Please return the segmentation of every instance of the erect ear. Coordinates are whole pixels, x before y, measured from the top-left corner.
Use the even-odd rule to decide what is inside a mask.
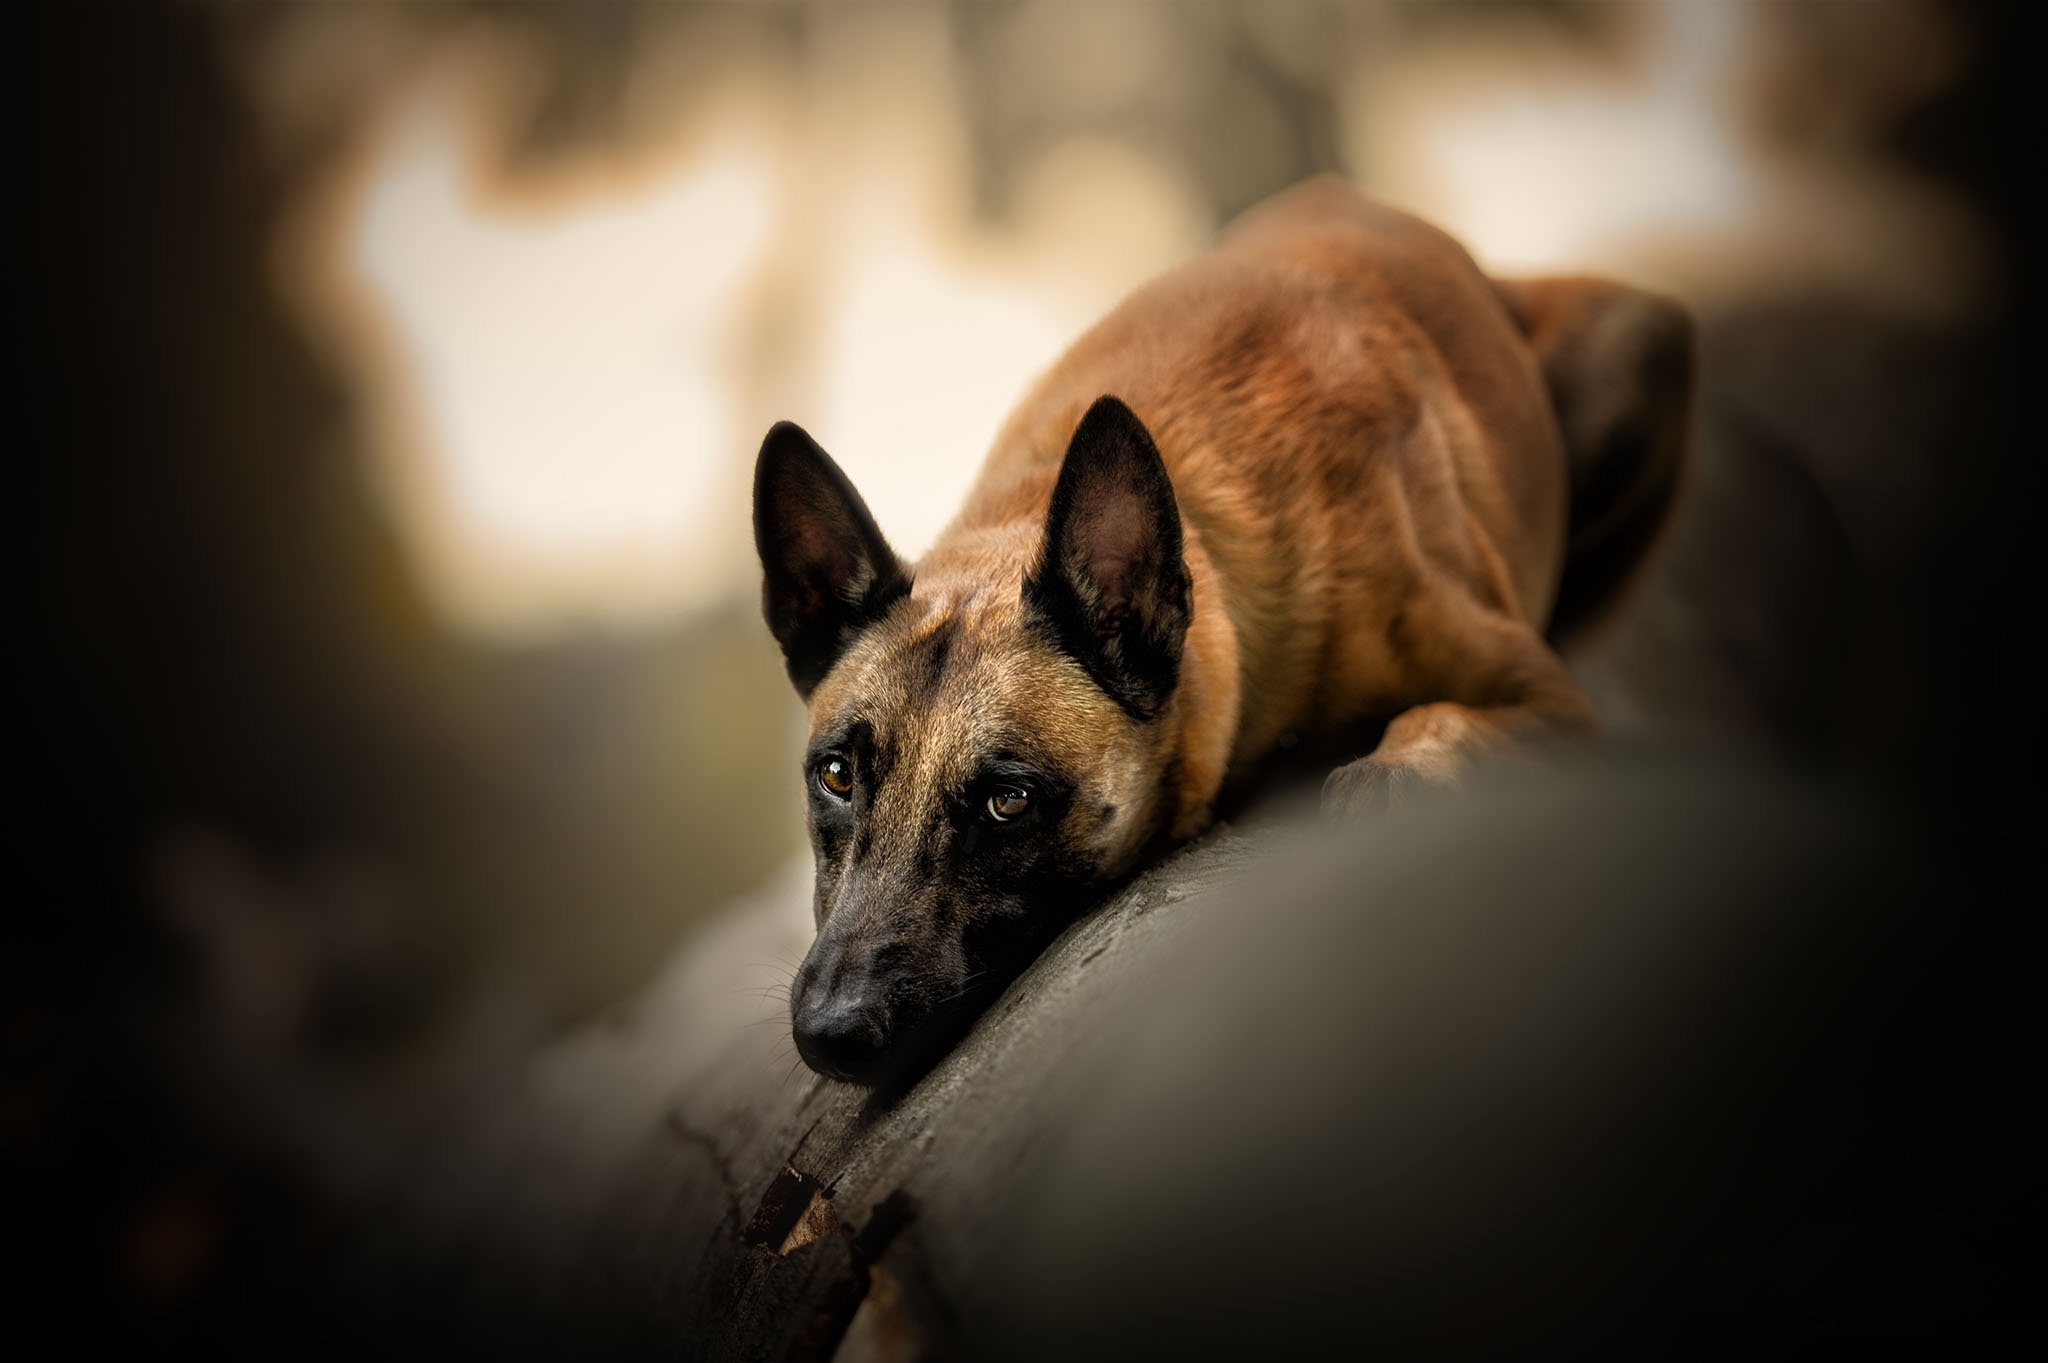
[[[1183,557],[1181,523],[1168,471],[1148,431],[1132,410],[1114,396],[1104,396],[1086,412],[1070,441],[1052,496],[1039,557],[1022,590],[1028,613],[1128,713],[1142,721],[1154,718],[1177,685],[1182,648],[1191,613],[1189,578]]]
[[[806,698],[860,633],[881,618],[890,605],[909,591],[908,575],[883,538],[865,504],[839,467],[799,426],[786,422],[776,424],[765,438],[758,457],[754,488],[755,543],[764,569],[763,611],[771,631],[782,648],[791,680]]]

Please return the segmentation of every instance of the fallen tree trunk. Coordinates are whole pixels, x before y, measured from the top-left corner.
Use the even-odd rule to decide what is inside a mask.
[[[504,1351],[750,1359],[1259,1354],[1320,1344],[1458,1353],[1532,1344],[1948,1339],[1991,1328],[1990,1161],[1958,1157],[2000,1139],[1998,1088],[1941,1045],[2010,1000],[1970,984],[1979,962],[1930,906],[1924,838],[1839,799],[1761,772],[1614,761],[1492,776],[1466,794],[1327,839],[1284,826],[1218,832],[1147,874],[1059,938],[956,1050],[904,1096],[883,1098],[794,1069],[783,1018],[748,1027],[733,992],[747,965],[800,951],[809,933],[804,887],[794,882],[745,906],[676,960],[634,1013],[564,1042],[421,1153],[360,1251],[345,1300],[366,1326]]]

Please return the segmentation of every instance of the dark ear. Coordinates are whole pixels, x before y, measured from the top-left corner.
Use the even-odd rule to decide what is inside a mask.
[[[1183,557],[1180,519],[1168,472],[1149,433],[1130,407],[1107,395],[1090,407],[1072,437],[1051,499],[1040,556],[1023,586],[1024,602],[1033,620],[1134,718],[1148,721],[1158,713],[1177,685],[1182,648],[1191,613],[1189,580]]]
[[[838,466],[800,427],[784,421],[771,428],[759,452],[754,485],[755,542],[764,570],[763,611],[798,692],[806,698],[855,638],[910,589],[907,574],[883,538],[864,502]]]

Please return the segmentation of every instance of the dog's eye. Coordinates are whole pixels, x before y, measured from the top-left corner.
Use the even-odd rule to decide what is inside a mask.
[[[995,822],[1008,822],[1021,817],[1030,808],[1030,794],[1023,789],[1012,785],[996,788],[987,798],[986,808],[989,815]]]
[[[852,767],[844,758],[833,756],[827,758],[818,765],[816,778],[818,783],[824,791],[835,798],[843,800],[849,797],[853,787],[854,779]]]

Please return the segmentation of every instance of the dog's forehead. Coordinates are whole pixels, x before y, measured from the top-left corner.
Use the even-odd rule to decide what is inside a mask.
[[[982,590],[911,597],[853,647],[812,699],[812,738],[859,721],[869,725],[878,747],[922,770],[928,779],[946,784],[972,774],[970,768],[997,751],[1022,752],[1075,767],[1123,716],[1078,667],[1027,625],[1016,594]]]

